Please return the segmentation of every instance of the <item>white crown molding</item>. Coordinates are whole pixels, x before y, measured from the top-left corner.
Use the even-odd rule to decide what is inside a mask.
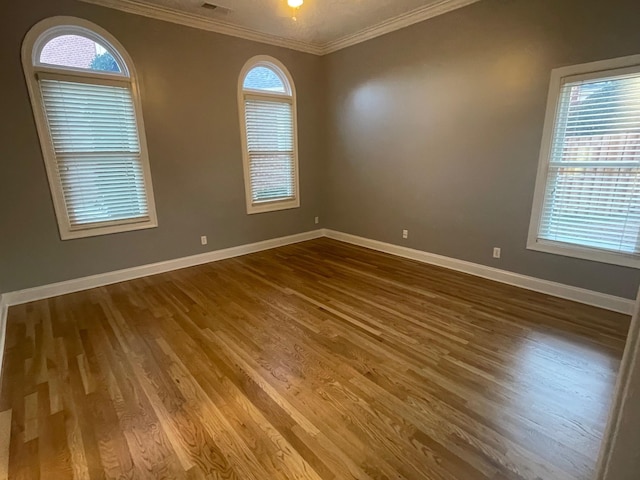
[[[429,4],[410,11],[354,33],[345,36],[334,41],[323,44],[321,50],[322,55],[329,54],[348,47],[386,34],[452,11],[480,1],[481,0],[441,0],[438,2]]]
[[[264,33],[251,29],[207,17],[189,13],[156,5],[152,5],[133,0],[79,0],[84,2],[164,21],[213,32],[295,50],[316,55],[322,55],[322,48],[318,45]]]
[[[259,31],[203,16],[184,12],[174,9],[145,3],[135,0],[79,0],[81,1],[138,15],[218,33],[304,52],[316,55],[326,55],[345,48],[449,12],[480,1],[481,0],[443,0],[426,5],[327,43],[322,44],[301,41],[264,33]]]
[[[336,231],[324,229],[324,234],[329,238],[421,262],[446,268],[541,293],[629,315],[633,313],[635,302],[629,299],[605,294],[589,290],[519,274],[508,271],[470,262],[400,246]]]

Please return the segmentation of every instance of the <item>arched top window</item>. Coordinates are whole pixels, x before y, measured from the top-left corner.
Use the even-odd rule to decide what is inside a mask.
[[[243,89],[247,91],[257,91],[275,93],[279,93],[291,95],[291,90],[290,83],[285,74],[271,64],[261,62],[250,69],[244,77]]]
[[[32,50],[32,61],[35,66],[54,67],[75,70],[80,70],[118,74],[129,77],[129,72],[126,63],[119,52],[105,39],[94,31],[78,25],[58,25],[48,29],[40,35]]]
[[[251,214],[300,207],[298,168],[296,95],[292,78],[284,65],[274,58],[259,55],[249,60],[242,70],[239,81],[239,105],[241,121],[247,212]]]
[[[131,59],[116,39],[95,24],[72,17],[57,17],[40,22],[27,35],[23,44],[23,64],[62,240],[154,227],[157,225],[144,127],[137,83]]]

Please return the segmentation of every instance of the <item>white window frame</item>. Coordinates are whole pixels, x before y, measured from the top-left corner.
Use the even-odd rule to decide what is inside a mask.
[[[238,100],[243,157],[243,165],[247,214],[263,213],[296,208],[300,207],[299,165],[298,154],[297,96],[292,76],[286,67],[279,61],[271,56],[259,55],[248,60],[243,67],[240,74],[238,84]],[[253,202],[251,187],[250,166],[250,157],[247,142],[247,136],[245,116],[245,100],[247,98],[273,100],[273,99],[288,100],[292,105],[293,114],[294,158],[294,175],[295,195],[293,199]],[[257,66],[264,66],[275,72],[282,81],[285,87],[286,93],[268,93],[258,90],[244,90],[244,79],[250,71]]]
[[[543,135],[540,153],[532,211],[527,242],[527,249],[554,254],[629,267],[640,268],[640,257],[634,255],[607,251],[601,249],[544,240],[538,238],[544,204],[549,165],[551,158],[553,137],[556,125],[562,85],[568,81],[575,81],[602,78],[640,72],[640,55],[624,57],[559,68],[552,70]]]
[[[35,25],[27,34],[22,44],[22,57],[23,67],[45,165],[61,239],[66,240],[145,229],[158,227],[144,123],[138,83],[132,59],[122,45],[109,33],[97,25],[83,19],[65,16],[59,16],[46,19]],[[60,180],[56,172],[56,158],[50,135],[48,123],[37,77],[38,73],[51,74],[63,79],[65,76],[86,79],[87,83],[109,80],[130,85],[137,124],[140,149],[140,158],[143,174],[148,213],[148,218],[141,221],[133,219],[125,219],[93,226],[71,226]],[[44,65],[40,63],[40,54],[49,41],[61,35],[81,35],[103,46],[109,52],[124,71],[119,73],[97,73],[83,69],[61,66]]]

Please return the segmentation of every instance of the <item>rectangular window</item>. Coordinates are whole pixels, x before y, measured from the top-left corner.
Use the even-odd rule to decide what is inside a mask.
[[[41,78],[39,82],[56,161],[56,167],[67,212],[70,229],[75,230],[100,225],[145,221],[149,220],[149,210],[145,191],[144,178],[140,156],[140,150],[133,103],[130,90],[127,86],[103,85]]]
[[[295,198],[295,176],[294,141],[292,104],[286,101],[276,100],[262,100],[247,98],[245,102],[245,109],[250,176],[252,203],[271,201],[290,200]]]
[[[640,266],[640,76],[639,56],[566,68],[553,71],[549,103],[541,156],[528,246],[532,249],[609,263],[631,266]]]

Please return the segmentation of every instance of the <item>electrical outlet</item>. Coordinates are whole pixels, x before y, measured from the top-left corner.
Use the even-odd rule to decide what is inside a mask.
[[[203,246],[208,244],[208,241],[207,236],[201,236],[201,243]]]
[[[402,233],[402,238],[404,239],[408,239],[408,234],[409,234],[408,230],[403,230]]]
[[[497,247],[494,247],[493,252],[493,258],[498,259],[502,258],[501,257],[501,248]]]
[[[319,218],[317,215],[315,218],[315,224],[319,224]]]

